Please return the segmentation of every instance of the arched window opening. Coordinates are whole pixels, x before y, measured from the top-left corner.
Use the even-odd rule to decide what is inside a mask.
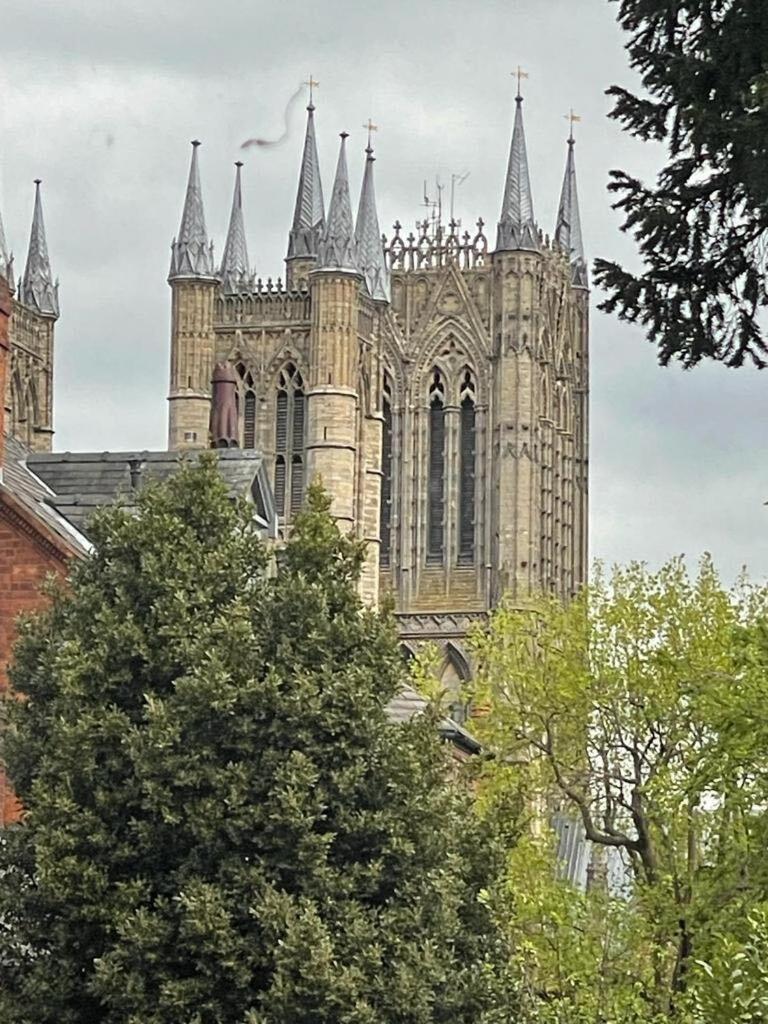
[[[385,377],[383,389],[382,466],[382,473],[380,503],[380,565],[384,568],[389,568],[391,555],[392,480],[392,390],[390,381]]]
[[[287,511],[294,514],[300,509],[303,501],[305,481],[304,463],[305,433],[305,396],[301,374],[293,364],[289,363],[280,371],[277,384],[275,434],[275,499],[278,516],[285,516]]]
[[[445,471],[445,390],[440,371],[435,368],[429,392],[429,479],[428,483],[427,564],[441,565],[444,558]]]
[[[245,393],[244,404],[243,448],[247,449],[254,449],[256,446],[256,398],[254,392],[250,390]]]
[[[476,447],[476,420],[475,387],[470,370],[466,369],[462,380],[460,394],[460,491],[459,496],[458,561],[459,565],[470,565],[474,563],[475,555],[475,503]]]

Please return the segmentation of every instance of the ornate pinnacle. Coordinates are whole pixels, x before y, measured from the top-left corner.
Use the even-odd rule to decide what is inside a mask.
[[[376,206],[373,169],[375,163],[371,143],[371,132],[377,129],[370,120],[365,126],[368,130],[368,144],[366,148],[367,155],[355,229],[355,241],[359,269],[363,276],[370,296],[375,300],[390,301],[390,282],[379,225]]]
[[[559,205],[554,240],[567,255],[571,266],[572,281],[575,288],[588,288],[588,273],[583,244],[577,188],[575,162],[575,141],[573,137],[573,121],[578,120],[571,110],[569,118],[571,125],[568,141],[567,158]]]
[[[310,77],[308,84],[310,88],[310,98],[302,162],[292,227],[290,231],[287,258],[317,256],[320,241],[325,225],[324,203],[315,135],[312,95],[312,87],[319,85]]]
[[[342,269],[358,272],[358,267],[349,189],[346,150],[347,131],[340,133],[341,142],[333,189],[330,202],[327,221],[320,245],[317,265],[319,269]]]
[[[193,149],[182,217],[178,236],[172,245],[172,255],[168,281],[178,278],[215,278],[215,272],[212,243],[208,240],[206,228],[198,162],[198,149],[201,144],[196,138],[191,144]]]
[[[496,251],[530,250],[539,251],[538,232],[534,215],[522,112],[523,99],[520,93],[520,80],[527,75],[518,68],[518,88],[513,131],[501,215],[498,226]]]
[[[247,288],[250,282],[250,271],[243,217],[241,185],[241,169],[243,165],[241,161],[237,161],[233,199],[229,226],[219,274],[224,292],[234,293]]]
[[[20,288],[20,298],[23,304],[41,314],[54,318],[59,317],[58,284],[53,281],[48,253],[41,198],[41,179],[35,179],[35,203],[26,265]]]

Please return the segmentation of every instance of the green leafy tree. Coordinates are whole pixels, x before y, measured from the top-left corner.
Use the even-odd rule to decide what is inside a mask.
[[[604,889],[615,903],[601,914],[621,917],[623,938],[609,940],[604,978],[645,1003],[647,1017],[680,1011],[693,958],[703,959],[714,932],[730,919],[737,921],[756,894],[764,893],[765,871],[753,870],[764,850],[765,824],[759,805],[765,806],[766,751],[747,744],[731,710],[735,694],[752,695],[752,718],[763,714],[766,682],[758,640],[768,605],[768,590],[743,583],[732,593],[722,587],[709,559],[703,559],[697,578],[690,579],[681,560],[674,560],[656,574],[639,565],[616,569],[609,579],[597,571],[593,583],[568,605],[544,597],[526,609],[502,606],[475,645],[481,668],[476,699],[490,710],[480,724],[485,740],[500,756],[486,768],[492,786],[505,785],[510,773],[542,821],[556,807],[578,819],[603,868]],[[543,889],[543,913],[588,922],[593,911],[566,899],[567,912]],[[552,988],[554,971],[545,968],[547,1000],[567,998],[568,986]],[[631,963],[636,993],[628,991],[620,962]],[[587,943],[606,936],[599,928],[586,928]],[[624,942],[628,929],[635,934],[634,953]]]
[[[0,844],[0,1021],[7,1024],[296,1024],[495,1020],[494,1000],[504,989],[502,945],[478,896],[489,880],[471,837],[482,843],[460,787],[448,783],[446,755],[429,714],[405,726],[390,723],[386,706],[402,683],[403,670],[391,621],[362,607],[356,591],[364,547],[339,533],[329,514],[329,499],[315,486],[273,573],[246,505],[231,502],[210,458],[141,494],[136,515],[117,508],[102,512],[92,525],[93,554],[74,569],[69,589],[54,594],[50,609],[26,622],[16,651],[5,753],[10,775],[27,811],[24,824],[3,833]]]
[[[761,1024],[768,1020],[768,907],[763,903],[753,907],[741,922],[738,933],[717,933],[709,961],[697,961],[692,970],[690,1008],[692,1024]]]
[[[747,359],[763,367],[768,356],[763,313],[768,300],[768,4],[761,0],[620,0],[618,21],[629,36],[627,47],[631,65],[642,77],[642,90],[637,94],[617,85],[608,90],[615,100],[612,116],[637,139],[658,141],[666,147],[666,160],[654,185],[646,185],[625,170],[613,170],[609,189],[619,197],[615,205],[624,215],[624,226],[636,239],[644,266],[639,274],[601,258],[595,264],[595,280],[609,292],[601,308],[645,327],[663,365],[676,358],[689,368],[708,357],[739,367]]]

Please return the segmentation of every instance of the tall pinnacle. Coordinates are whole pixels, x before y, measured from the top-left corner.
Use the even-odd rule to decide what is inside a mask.
[[[55,318],[59,317],[58,284],[53,281],[47,246],[42,207],[40,187],[41,179],[35,179],[36,188],[34,210],[26,265],[21,284],[20,297],[23,304],[41,314]]]
[[[15,290],[13,267],[13,258],[10,254],[7,246],[1,214],[0,217],[0,277],[4,278],[12,295]]]
[[[314,257],[318,255],[320,241],[325,225],[324,204],[316,142],[313,116],[315,108],[310,97],[304,147],[296,202],[292,227],[290,231],[287,258],[300,257]]]
[[[501,251],[524,250],[539,251],[538,230],[534,217],[532,194],[529,173],[522,113],[523,99],[518,89],[512,138],[501,215],[498,227],[496,248]]]
[[[192,157],[185,200],[178,237],[172,244],[172,253],[169,280],[180,277],[215,277],[212,243],[208,242],[204,213],[197,152],[201,142],[194,139]]]
[[[374,159],[371,143],[370,131],[373,126],[369,125],[369,140],[366,149],[366,161],[358,209],[355,231],[355,240],[359,268],[364,277],[371,299],[390,301],[389,274],[385,259],[376,206],[373,169]]]
[[[236,175],[230,221],[219,274],[224,292],[232,293],[248,289],[250,282],[250,271],[243,217],[241,187],[241,174],[242,162],[238,161],[236,165]]]
[[[588,274],[581,229],[576,176],[573,132],[571,131],[568,141],[568,152],[555,229],[554,239],[568,255],[571,265],[573,287],[588,288]]]
[[[317,265],[318,269],[340,269],[358,272],[358,267],[349,189],[346,155],[346,140],[349,134],[342,131],[340,149],[333,188],[326,225],[320,243]]]

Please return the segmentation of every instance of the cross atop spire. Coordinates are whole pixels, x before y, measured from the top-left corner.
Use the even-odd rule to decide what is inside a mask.
[[[224,292],[233,293],[247,289],[250,284],[250,270],[243,216],[241,186],[241,170],[243,163],[237,160],[233,199],[230,220],[219,274]]]
[[[575,141],[573,137],[573,122],[580,120],[571,112],[569,116],[570,124],[570,133],[567,141],[568,149],[565,171],[558,210],[554,239],[568,256],[571,266],[572,284],[577,288],[588,288],[588,273],[583,244],[577,188],[575,162]]]
[[[213,251],[213,244],[208,239],[206,227],[198,162],[198,149],[202,143],[194,139],[191,144],[193,148],[184,206],[178,237],[172,244],[172,254],[169,279],[188,277],[213,278],[215,274]]]
[[[324,204],[314,125],[314,106],[312,100],[312,89],[319,84],[310,77],[308,84],[310,88],[310,97],[304,147],[292,227],[289,233],[289,241],[287,259],[298,257],[316,257],[325,224]]]
[[[309,89],[309,101],[307,110],[313,111],[315,108],[313,102],[313,90],[321,84],[318,81],[314,80],[311,72],[307,81],[302,84],[306,85]]]
[[[359,269],[363,276],[370,296],[376,300],[389,301],[390,293],[389,272],[386,263],[376,207],[373,168],[375,160],[371,143],[371,132],[377,128],[370,122],[362,127],[368,128],[368,143],[366,149],[366,160],[355,229],[355,241]]]
[[[13,258],[8,249],[6,241],[2,219],[2,215],[0,213],[0,277],[4,278],[12,295],[15,290],[13,267]]]
[[[535,222],[522,113],[523,100],[520,91],[521,78],[528,76],[518,67],[518,90],[515,100],[516,105],[514,123],[501,213],[497,235],[497,251],[539,250],[538,228]]]
[[[374,124],[370,118],[369,118],[366,124],[364,124],[362,128],[366,129],[368,134],[367,141],[366,153],[373,153],[372,142],[372,133],[378,131],[378,126]]]
[[[346,150],[347,132],[342,132],[340,148],[333,189],[330,202],[327,221],[319,249],[317,269],[340,269],[358,272],[358,265],[349,190]]]
[[[43,217],[40,186],[41,180],[35,179],[35,198],[34,209],[27,260],[20,290],[20,298],[23,304],[41,314],[54,318],[59,317],[58,283],[54,283],[52,276]]]
[[[518,65],[516,71],[512,73],[512,76],[517,78],[517,84],[516,101],[522,102],[522,96],[521,91],[522,79],[526,79],[530,76]]]
[[[568,115],[564,115],[564,117],[569,123],[570,128],[568,142],[571,146],[575,141],[573,134],[573,127],[575,123],[579,123],[581,121],[581,117],[575,114],[572,108],[571,108]]]

